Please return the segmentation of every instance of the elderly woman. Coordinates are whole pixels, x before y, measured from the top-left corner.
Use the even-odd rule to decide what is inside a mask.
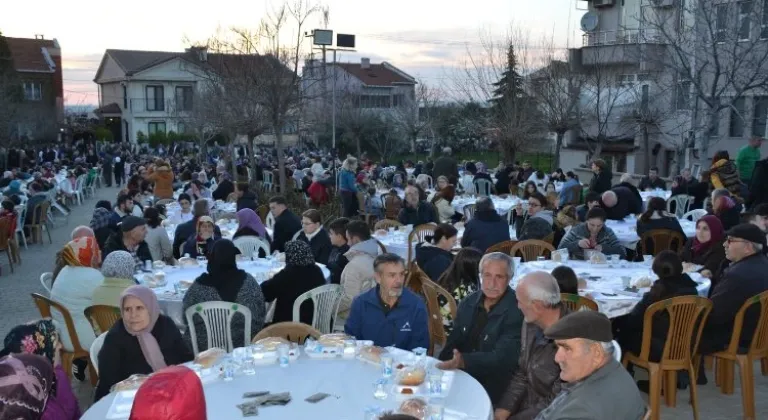
[[[461,215],[455,211],[452,205],[452,202],[455,197],[456,192],[454,186],[447,183],[447,179],[442,175],[438,180],[439,191],[431,198],[431,202],[437,210],[440,222],[446,223],[457,222],[461,219]],[[444,179],[445,185],[440,186]]]
[[[183,250],[183,254],[189,254],[190,257],[195,258],[199,256],[207,257],[210,251],[210,247],[213,241],[220,239],[220,235],[216,235],[214,222],[212,218],[208,216],[201,216],[197,221],[196,234],[190,236],[184,244]]]
[[[42,356],[31,354],[16,354],[0,358],[0,382],[6,386],[0,387],[0,419],[48,420],[78,418],[69,416],[65,413],[56,413],[54,409],[49,412],[48,406],[54,407],[57,402],[55,385],[57,387],[56,374],[52,365]]]
[[[119,305],[120,295],[128,288],[137,284],[133,277],[135,265],[135,261],[131,254],[126,251],[114,251],[106,256],[102,264],[101,272],[104,277],[103,283],[93,291],[92,302],[93,305],[100,305],[115,306]]]
[[[302,294],[326,283],[322,271],[315,263],[310,247],[306,242],[296,240],[287,242],[285,246],[286,267],[275,275],[272,279],[265,281],[262,285],[265,301],[270,302],[277,299],[273,322],[293,321],[293,308],[296,298]],[[300,322],[312,325],[313,307],[311,302],[306,302],[301,305],[300,312]]]
[[[323,228],[320,211],[313,209],[305,211],[302,215],[302,230],[297,233],[296,240],[302,241],[310,245],[314,261],[325,265],[327,264],[332,246],[329,233]]]
[[[261,330],[265,322],[266,312],[262,291],[255,279],[244,271],[236,267],[236,255],[241,253],[231,241],[225,239],[216,241],[212,246],[207,266],[207,271],[199,276],[190,287],[183,299],[183,311],[200,303],[212,301],[220,301],[231,302],[245,306],[251,311],[251,330],[247,335],[251,338]],[[189,328],[195,328],[198,351],[207,350],[207,336],[202,318],[196,317],[193,325],[188,327],[184,336],[186,342],[191,343],[191,337]],[[238,315],[233,319],[231,332],[234,347],[241,347],[249,343],[250,339],[244,342],[244,320]]]
[[[110,387],[134,374],[150,374],[168,366],[184,363],[192,360],[193,356],[172,319],[160,313],[159,305],[155,292],[144,286],[136,285],[127,289],[121,294],[119,302],[122,317],[106,334],[103,345],[98,355],[99,379],[95,394],[95,402],[110,392]]]
[[[244,208],[236,213],[236,218],[238,222],[238,227],[232,238],[235,239],[244,236],[254,236],[266,241],[267,244],[271,243],[271,238],[264,225],[260,217],[250,208]]]
[[[340,171],[338,188],[341,195],[343,210],[343,216],[348,218],[357,216],[359,206],[357,196],[358,191],[355,179],[355,172],[358,162],[356,158],[349,156],[344,162]]]

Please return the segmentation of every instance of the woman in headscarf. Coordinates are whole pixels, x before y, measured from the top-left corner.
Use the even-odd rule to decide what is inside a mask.
[[[322,271],[316,264],[310,246],[304,241],[295,240],[285,243],[285,268],[268,280],[261,284],[266,302],[270,302],[277,299],[273,321],[275,323],[293,320],[293,310],[294,302],[298,296],[312,289],[326,284]],[[312,325],[313,305],[311,301],[306,301],[300,307],[300,322]]]
[[[122,317],[106,334],[103,345],[98,355],[99,379],[95,394],[95,401],[99,400],[110,392],[112,386],[134,374],[150,374],[170,365],[180,364],[193,360],[193,355],[172,319],[160,313],[159,305],[155,292],[144,286],[136,285],[127,289],[121,294],[119,304]]]
[[[111,225],[111,218],[112,212],[102,207],[96,207],[91,220],[89,226],[93,231],[99,247],[100,249],[104,249],[106,242],[110,235],[116,231],[116,227]]]
[[[95,237],[80,237],[68,243],[57,255],[56,267],[54,271],[54,280],[51,290],[51,299],[62,304],[70,312],[79,341],[80,345],[83,349],[89,349],[95,337],[91,324],[84,315],[84,310],[93,304],[92,299],[94,290],[103,283],[103,277],[98,268],[101,264],[101,255]],[[65,350],[73,352],[73,345],[63,317],[58,311],[53,311],[52,318],[59,332]]]
[[[75,420],[79,418],[81,413],[70,383],[68,374],[62,366],[60,354],[61,348],[57,332],[51,320],[43,319],[14,327],[6,336],[3,343],[4,347],[0,352],[0,356],[29,354],[43,357],[54,371],[54,375],[47,400],[41,416],[37,417],[33,415],[18,417],[26,419],[39,418],[46,420]],[[0,418],[16,418],[4,411],[0,402]]]
[[[44,357],[32,354],[13,354],[0,359],[0,388],[0,419],[42,420],[45,413],[47,401],[54,395],[56,384],[54,368]],[[47,417],[52,419],[56,417]]]
[[[232,238],[235,239],[244,236],[254,236],[266,241],[267,244],[271,243],[271,238],[259,216],[250,208],[244,208],[237,212],[236,216],[238,223],[238,227]],[[259,256],[261,258],[267,255]]]
[[[740,223],[741,213],[743,209],[743,205],[725,189],[717,189],[712,192],[711,199],[712,213],[719,218],[723,226],[724,230],[728,230]]]
[[[185,243],[183,249],[183,254],[189,254],[190,258],[195,258],[199,256],[203,256],[207,258],[210,251],[210,246],[215,240],[220,239],[220,235],[216,235],[216,231],[214,222],[212,218],[208,216],[201,216],[197,221],[196,234],[189,237]]]
[[[714,289],[716,281],[715,274],[717,274],[721,264],[725,259],[725,253],[723,243],[725,239],[725,231],[720,219],[713,215],[706,215],[697,221],[695,236],[687,241],[681,255],[683,262],[703,266],[700,272],[702,275],[711,279],[712,283],[710,290]]]
[[[21,197],[26,195],[21,191],[21,182],[18,180],[12,180],[9,184],[3,193],[4,196],[7,197],[13,201],[15,205],[21,204]]]
[[[136,285],[134,278],[135,261],[132,255],[126,251],[113,251],[105,257],[101,268],[101,272],[104,277],[103,283],[93,291],[92,299],[93,305],[97,305],[118,306],[122,292],[129,287]]]
[[[236,257],[240,252],[231,241],[224,239],[215,242],[212,247],[207,266],[207,272],[200,275],[189,288],[183,299],[183,313],[189,308],[204,302],[213,301],[220,301],[231,302],[245,306],[251,311],[251,330],[247,337],[253,337],[261,330],[265,322],[266,312],[262,291],[256,280],[249,274],[242,270],[237,268]],[[203,321],[200,317],[196,317],[193,326],[188,326],[183,339],[191,345],[190,328],[195,328],[197,340],[198,351],[207,350],[207,338]],[[234,346],[239,347],[249,344],[250,340],[243,342],[244,332],[244,320],[238,315],[233,319],[231,332]]]

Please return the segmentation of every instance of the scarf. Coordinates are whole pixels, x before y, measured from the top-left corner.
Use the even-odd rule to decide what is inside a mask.
[[[260,218],[252,209],[248,208],[243,208],[236,213],[236,217],[240,228],[248,227],[259,234],[259,237],[266,238],[266,228]]]
[[[111,211],[104,208],[99,207],[94,210],[92,218],[89,224],[90,228],[96,231],[96,230],[110,225],[111,215]]]
[[[222,301],[231,302],[236,302],[240,290],[247,276],[245,271],[238,269],[236,263],[236,255],[241,253],[230,240],[222,239],[214,242],[211,248],[207,266],[207,272],[200,275],[195,281],[199,284],[210,287],[216,290]]]
[[[202,216],[197,219],[196,225],[196,244],[197,252],[198,256],[207,256],[208,252],[208,245],[215,235],[215,225],[211,217],[207,216]],[[214,225],[214,230],[213,234],[211,238],[205,239],[200,235],[201,227],[202,223],[209,223]]]
[[[46,403],[55,388],[55,374],[52,364],[42,356],[24,353],[8,355],[0,360],[0,391],[3,395],[0,399],[0,419],[38,419],[42,418]]]
[[[298,240],[293,240],[286,243],[285,248],[285,256],[286,266],[311,266],[315,265],[314,255],[308,243]]]
[[[102,264],[101,271],[102,275],[106,278],[128,279],[132,279],[136,263],[133,257],[129,252],[123,251],[113,251],[105,258]]]
[[[121,314],[126,332],[131,335],[137,338],[144,358],[153,370],[157,371],[167,366],[157,340],[152,333],[152,331],[158,320],[160,315],[160,310],[158,301],[154,291],[144,286],[136,285],[128,288],[123,291],[120,297],[120,304]],[[124,301],[129,296],[139,299],[144,305],[149,314],[150,320],[149,324],[143,329],[139,331],[133,331],[125,321],[125,314],[122,313]]]
[[[58,337],[55,327],[50,319],[43,319],[14,327],[6,336],[3,343],[4,347],[0,353],[0,357],[10,354],[23,353],[33,354],[46,357],[51,364],[53,364]]]
[[[713,215],[706,215],[697,221],[696,226],[698,227],[700,223],[705,223],[709,228],[711,235],[710,240],[706,242],[701,243],[695,235],[694,237],[692,247],[692,254],[695,256],[701,255],[709,250],[714,245],[721,243],[725,236],[723,225],[719,219]]]
[[[94,237],[80,237],[69,242],[64,248],[61,253],[61,257],[67,266],[80,267],[89,267],[96,268],[101,261],[101,253],[98,247],[98,243]]]

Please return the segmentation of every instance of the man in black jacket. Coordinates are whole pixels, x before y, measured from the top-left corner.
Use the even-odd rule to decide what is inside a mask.
[[[193,219],[177,226],[174,237],[173,246],[173,254],[176,259],[181,258],[181,248],[184,243],[190,236],[196,233],[197,225],[197,221],[199,217],[209,215],[208,200],[198,200],[194,202],[193,209]],[[221,237],[221,233],[218,225],[215,225],[215,237]]]
[[[269,205],[270,211],[275,218],[273,238],[272,251],[284,252],[284,247],[302,227],[300,218],[287,208],[287,202],[283,196],[274,196],[269,201]]]
[[[610,169],[607,165],[606,162],[601,159],[595,159],[591,165],[591,169],[594,174],[589,185],[589,191],[593,191],[599,194],[609,190],[611,188],[613,175]]]
[[[142,268],[145,260],[153,261],[148,246],[144,240],[147,232],[146,221],[142,218],[134,216],[126,216],[118,226],[120,230],[110,236],[105,245],[102,257],[104,258],[113,251],[128,251],[134,258],[137,268]]]
[[[753,210],[756,206],[764,203],[768,203],[768,158],[755,162],[755,167],[752,176],[751,182],[749,188],[749,193],[746,202],[746,207]]]
[[[408,186],[405,190],[405,200],[404,205],[398,215],[398,221],[404,225],[411,225],[416,226],[429,223],[438,223],[435,207],[429,203],[420,199],[420,190],[414,186]]]
[[[647,177],[643,177],[639,185],[639,189],[642,191],[648,191],[657,189],[666,190],[666,183],[662,179],[658,177],[658,168],[654,167],[649,170],[649,174]]]
[[[483,252],[491,246],[511,239],[507,220],[503,219],[497,212],[492,201],[489,197],[479,197],[476,202],[476,210],[471,220],[466,223],[464,233],[461,240],[461,248],[473,247]]]
[[[436,179],[440,176],[445,176],[449,178],[453,176],[454,178],[458,179],[458,169],[457,164],[455,159],[450,156],[452,152],[451,148],[447,147],[442,150],[444,155],[435,160],[432,172],[433,179]]]
[[[245,208],[252,209],[255,213],[258,207],[256,194],[249,189],[249,183],[238,183],[237,187],[238,191],[237,192],[238,198],[236,203],[236,207],[237,211]]]
[[[643,203],[630,189],[624,186],[617,186],[610,190],[603,193],[601,197],[602,207],[606,210],[607,218],[611,220],[622,220],[630,214],[639,214],[643,212]]]

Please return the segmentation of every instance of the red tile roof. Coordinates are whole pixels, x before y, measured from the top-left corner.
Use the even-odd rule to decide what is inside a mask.
[[[370,64],[369,68],[363,69],[361,63],[336,63],[347,72],[362,81],[365,85],[374,86],[391,86],[395,84],[416,84],[412,78],[405,77],[396,71],[382,64]]]
[[[44,39],[13,38],[9,37],[5,37],[14,61],[14,66],[17,71],[54,72],[55,69],[51,67],[42,51],[42,48],[57,48],[55,41]]]

